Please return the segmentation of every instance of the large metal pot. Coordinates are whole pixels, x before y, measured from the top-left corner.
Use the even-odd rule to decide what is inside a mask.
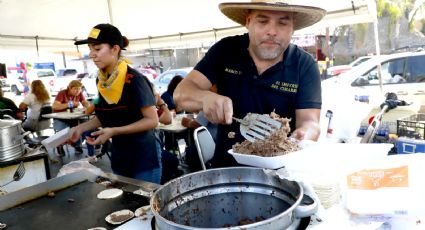
[[[175,179],[160,187],[153,195],[151,199],[151,208],[155,218],[156,229],[164,230],[210,229],[257,229],[286,229],[300,218],[312,215],[317,209],[317,203],[306,207],[300,205],[303,195],[303,188],[296,182],[280,178],[274,174],[260,168],[242,167],[215,169],[193,173]]]
[[[0,122],[0,161],[5,161],[12,160],[18,158],[24,154],[25,149],[24,144],[24,139],[23,141],[24,136],[28,134],[29,132],[24,133],[21,124],[22,122],[18,120],[11,120],[1,119]]]

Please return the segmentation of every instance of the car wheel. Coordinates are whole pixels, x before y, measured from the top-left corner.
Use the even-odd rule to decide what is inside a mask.
[[[11,92],[12,92],[16,95],[21,95],[21,93],[17,87],[16,85],[12,85],[11,88]]]

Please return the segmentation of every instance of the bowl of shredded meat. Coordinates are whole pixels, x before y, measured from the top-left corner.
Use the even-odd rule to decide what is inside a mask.
[[[290,132],[290,127],[289,125],[290,119],[281,117],[273,112],[268,116],[282,123],[281,128],[263,140],[256,140],[254,143],[246,140],[240,143],[236,143],[228,152],[232,155],[239,164],[271,169],[276,169],[284,166],[284,160],[287,154],[301,150],[301,148],[298,141],[287,136]]]

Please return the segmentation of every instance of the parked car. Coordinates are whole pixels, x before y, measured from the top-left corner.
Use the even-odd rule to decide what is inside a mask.
[[[10,91],[14,93],[16,95],[20,95],[23,91],[24,93],[24,84],[25,86],[24,80],[22,76],[23,75],[16,75],[14,76],[9,76],[7,79],[10,89]]]
[[[370,58],[374,56],[364,56],[360,57],[355,60],[347,65],[338,65],[330,67],[327,70],[327,76],[330,77],[336,76],[342,73],[346,72],[351,69],[370,59]]]
[[[41,80],[48,90],[48,91],[52,92],[55,85],[56,80],[56,76],[55,72],[51,69],[30,69],[26,74],[27,82],[29,85],[32,81],[37,80]],[[24,79],[22,75],[21,77],[11,79],[10,82],[11,92],[13,92],[17,95],[19,95],[23,92],[24,92],[26,84]]]
[[[148,68],[138,68],[137,70],[149,79],[150,82],[152,82],[156,79],[158,75],[156,71],[152,69]]]
[[[96,98],[98,94],[98,90],[96,84],[97,72],[92,72],[94,73],[85,73],[83,76],[82,73],[79,77],[80,80],[83,85],[83,87],[82,91],[85,96],[87,99]]]
[[[78,71],[75,69],[70,69],[64,68],[66,69],[59,69],[56,71],[57,79],[53,89],[53,92],[58,92],[61,90],[66,89],[68,85],[72,80],[76,80],[78,75]]]
[[[322,85],[326,86],[328,82],[332,82],[332,85],[345,84],[345,85],[349,84],[354,90],[356,92],[356,96],[368,96],[371,101],[376,94],[382,96],[388,92],[392,92],[396,93],[399,99],[409,102],[417,102],[425,105],[425,64],[425,51],[419,52],[409,52],[384,55],[372,58],[359,66],[355,69],[342,74],[337,78],[326,79]],[[383,92],[380,92],[377,64],[381,64]]]
[[[161,94],[166,91],[169,83],[174,76],[179,75],[183,77],[184,77],[194,68],[192,67],[185,67],[187,68],[173,69],[169,70],[161,74],[155,79],[153,83],[155,87],[157,92]]]
[[[385,100],[385,94],[389,92],[396,93],[399,100],[403,100],[419,107],[425,104],[425,64],[425,51],[419,52],[412,52],[398,53],[387,55],[376,56],[361,64],[359,66],[336,77],[330,78],[322,81],[322,108],[321,121],[325,122],[329,119],[324,114],[329,110],[333,111],[333,122],[338,129],[347,131],[351,136],[357,133],[360,123],[370,112],[372,108],[378,108]],[[382,92],[380,85],[380,81],[378,77],[378,64],[381,65]]]

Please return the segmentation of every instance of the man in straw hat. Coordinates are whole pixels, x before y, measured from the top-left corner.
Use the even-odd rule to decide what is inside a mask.
[[[290,43],[294,31],[314,24],[323,18],[326,12],[322,9],[310,6],[292,5],[289,1],[263,0],[253,0],[246,3],[222,3],[218,6],[224,15],[247,28],[247,34],[224,38],[211,47],[205,56],[179,85],[174,93],[174,98],[178,106],[187,111],[196,111],[203,110],[208,120],[219,124],[214,158],[211,163],[216,167],[237,165],[233,158],[227,151],[236,143],[244,140],[239,131],[239,124],[232,123],[232,117],[242,118],[248,113],[270,114],[273,110],[282,117],[292,118],[291,124],[292,136],[298,139],[317,140],[320,133],[319,123],[321,104],[321,87],[319,70],[313,57],[295,45]],[[217,94],[209,91],[213,83],[217,85]],[[231,139],[226,135],[230,132],[236,132],[236,137]]]

